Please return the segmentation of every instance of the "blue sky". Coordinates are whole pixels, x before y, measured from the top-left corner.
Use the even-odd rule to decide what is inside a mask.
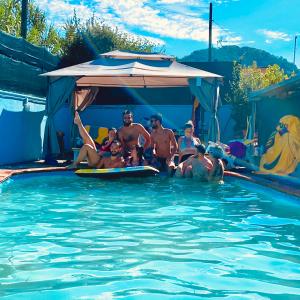
[[[87,19],[93,14],[108,23],[135,36],[146,37],[164,47],[167,53],[181,57],[187,55],[193,51],[207,47],[208,33],[208,14],[209,0],[92,0],[88,1],[70,0],[37,0],[41,9],[45,10],[51,23],[60,27],[67,18],[71,17],[75,8],[80,19]],[[293,60],[294,36],[300,33],[300,0],[212,0],[214,11],[213,40],[215,47],[230,45],[248,46],[263,49],[273,54],[287,58],[289,62]],[[300,36],[299,38],[299,48],[295,63],[300,67]]]

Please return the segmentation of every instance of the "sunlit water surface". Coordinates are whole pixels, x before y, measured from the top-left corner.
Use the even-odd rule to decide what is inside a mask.
[[[0,187],[0,299],[187,299],[300,299],[300,205],[256,186],[247,186],[244,182],[231,180],[222,185],[201,184],[193,181],[162,178],[109,180],[84,179],[65,174],[47,176],[42,175],[11,180]]]

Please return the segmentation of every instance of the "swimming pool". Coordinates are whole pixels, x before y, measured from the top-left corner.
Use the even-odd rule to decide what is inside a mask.
[[[299,204],[278,198],[278,194],[273,194],[237,180],[231,180],[222,185],[200,184],[192,181],[163,178],[126,179],[113,181],[81,178],[67,174],[25,176],[13,179],[0,186],[1,209],[0,220],[0,295],[1,299],[197,299],[299,299],[300,289],[300,215]]]

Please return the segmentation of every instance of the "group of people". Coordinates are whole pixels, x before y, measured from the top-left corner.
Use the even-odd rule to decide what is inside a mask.
[[[142,124],[133,122],[133,112],[126,110],[123,113],[123,125],[118,131],[114,128],[109,128],[108,137],[104,139],[101,145],[97,145],[85,128],[81,121],[79,114],[75,112],[74,122],[78,127],[79,133],[82,139],[83,143],[76,161],[69,168],[77,168],[80,163],[86,159],[90,167],[97,168],[114,168],[149,165],[166,172],[177,177],[185,177],[189,178],[193,177],[203,181],[220,181],[223,179],[224,167],[221,159],[222,155],[222,149],[217,146],[210,147],[207,152],[205,147],[198,138],[194,137],[194,127],[191,121],[186,123],[184,129],[184,135],[176,139],[173,130],[163,127],[163,122],[161,114],[153,114],[150,119],[151,125],[151,134],[146,130]],[[178,159],[178,164],[176,167],[175,160],[176,155]]]

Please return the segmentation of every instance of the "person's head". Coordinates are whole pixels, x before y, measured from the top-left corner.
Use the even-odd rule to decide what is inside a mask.
[[[155,114],[151,116],[150,119],[151,125],[153,129],[157,129],[162,123],[162,115],[160,114]]]
[[[194,126],[192,121],[188,121],[184,126],[184,132],[185,136],[189,138],[193,136],[194,132]]]
[[[110,151],[112,156],[116,156],[120,154],[121,152],[121,144],[118,140],[114,140],[111,145],[110,147]]]
[[[132,148],[131,153],[131,157],[135,160],[139,160],[143,158],[143,147],[142,147],[138,145],[136,145],[136,146]]]
[[[115,128],[110,128],[108,131],[108,136],[110,140],[114,140],[116,138],[117,134],[117,129]]]
[[[131,111],[127,110],[126,109],[123,113],[123,122],[124,126],[130,126],[132,124],[133,120],[133,113]]]
[[[223,156],[223,150],[220,146],[216,145],[217,146],[210,146],[208,149],[208,153],[210,158],[213,159],[221,159]]]
[[[204,156],[204,155],[206,151],[206,149],[204,145],[203,144],[199,144],[195,146],[197,151],[198,156],[202,156],[200,157]]]

